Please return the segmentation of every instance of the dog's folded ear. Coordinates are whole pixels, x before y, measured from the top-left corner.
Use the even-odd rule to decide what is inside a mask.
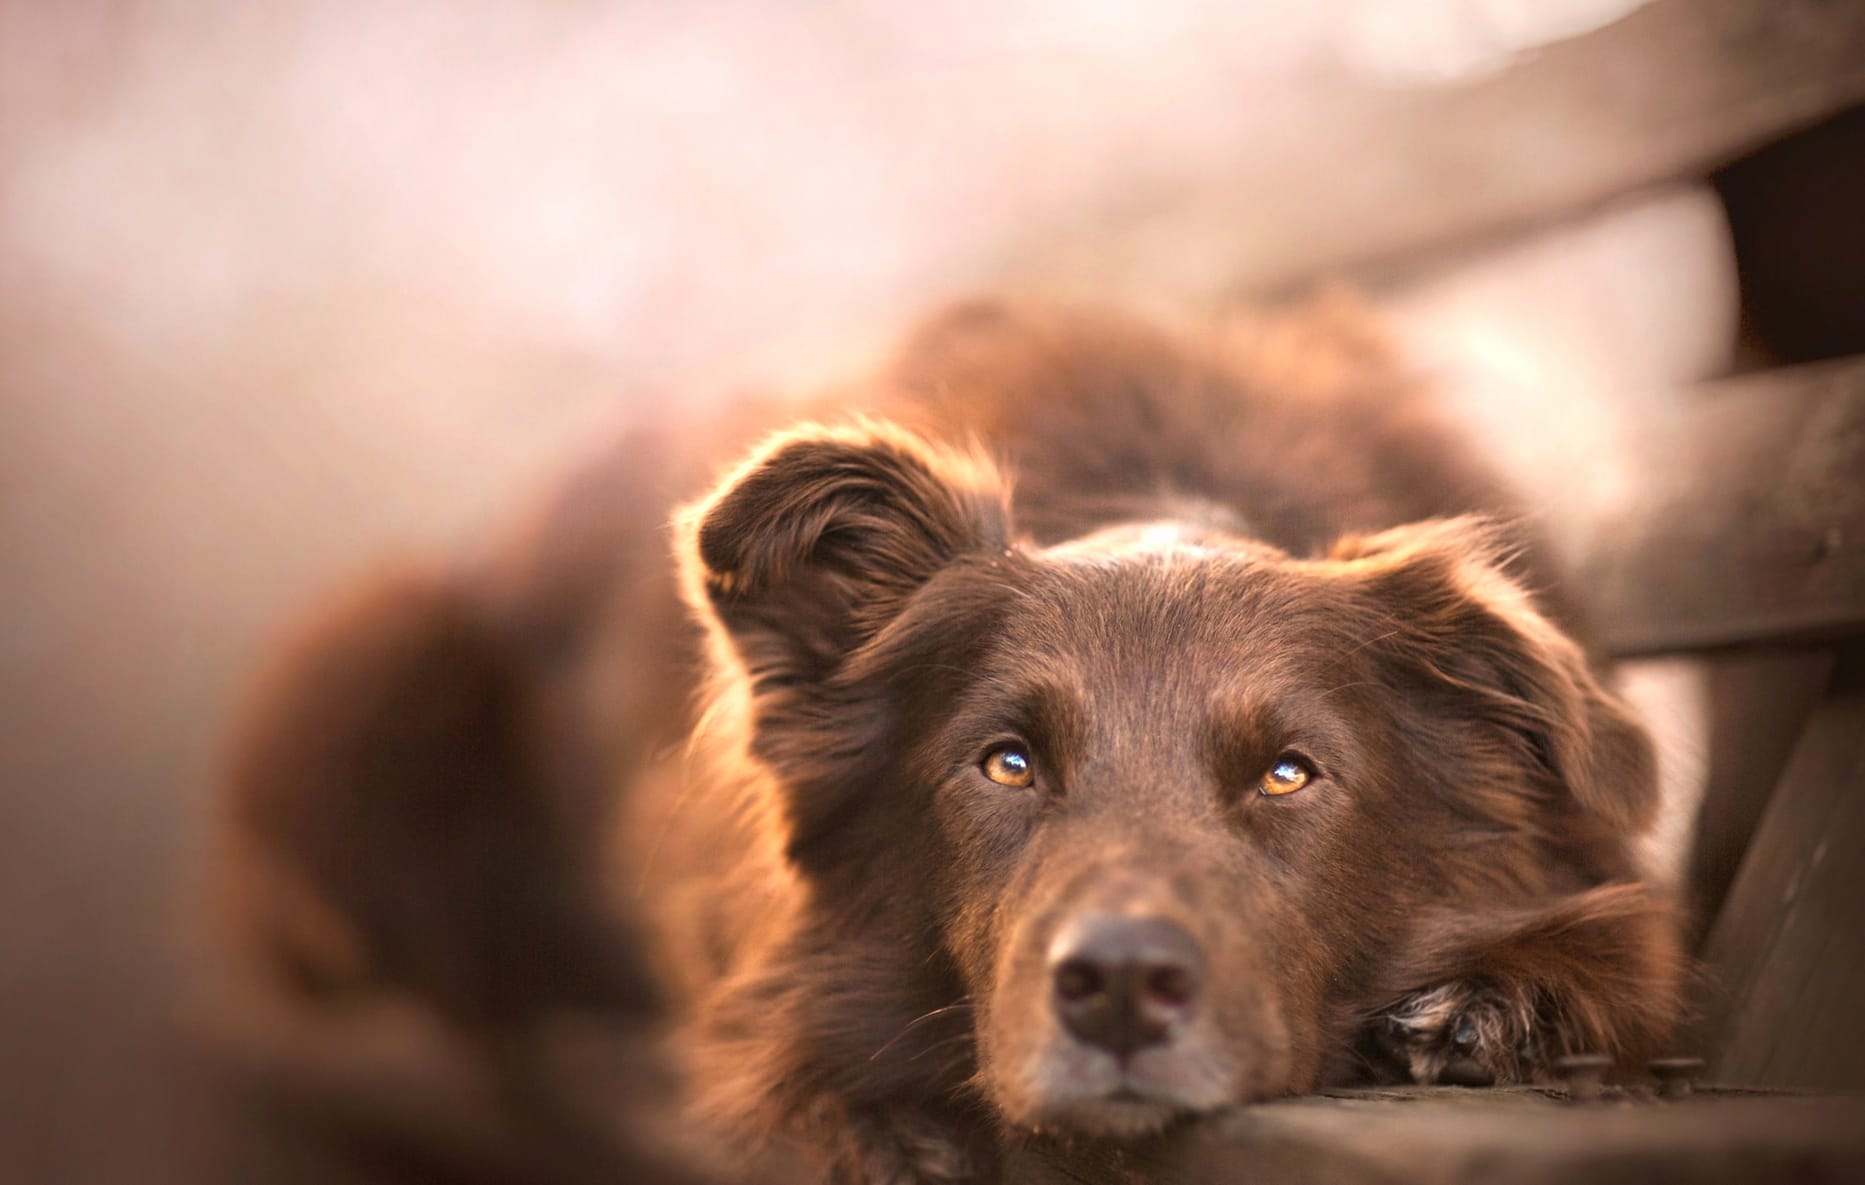
[[[980,456],[938,447],[890,424],[866,422],[847,428],[810,427],[778,435],[681,519],[688,599],[719,622],[747,672],[760,690],[820,682],[881,628],[919,588],[960,555],[1004,548],[1008,535],[1008,488],[994,467]]]
[[[1650,822],[1657,806],[1656,760],[1651,741],[1628,707],[1601,682],[1580,645],[1550,619],[1511,568],[1511,552],[1497,523],[1467,517],[1427,521],[1339,541],[1328,555],[1368,592],[1368,604],[1379,617],[1378,650],[1392,657],[1420,691],[1457,696],[1459,709],[1494,723],[1515,742],[1521,763],[1564,787],[1576,805],[1618,830],[1637,830]]]

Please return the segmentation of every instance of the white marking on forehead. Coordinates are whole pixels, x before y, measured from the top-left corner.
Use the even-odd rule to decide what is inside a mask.
[[[1159,522],[1141,526],[1134,546],[1146,550],[1165,550],[1180,546],[1188,546],[1203,550],[1208,550],[1201,542],[1190,537],[1183,524],[1175,522]]]
[[[1174,559],[1199,559],[1225,553],[1234,553],[1240,540],[1207,524],[1168,520],[1118,525],[1045,549],[1045,557],[1061,561],[1090,563],[1147,558]]]

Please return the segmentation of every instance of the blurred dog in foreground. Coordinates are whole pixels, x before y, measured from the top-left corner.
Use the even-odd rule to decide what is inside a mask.
[[[717,461],[772,425],[750,411],[710,432],[648,431],[576,480],[553,512],[489,562],[387,581],[325,617],[283,664],[242,734],[228,808],[235,934],[295,1015],[332,1016],[371,998],[409,1004],[510,1081],[574,1095],[566,1017],[649,1049],[657,995],[693,1102],[687,1130],[724,1130],[769,1159],[730,1171],[658,1131],[651,1055],[573,1105],[597,1140],[591,1173],[631,1156],[661,1173],[804,1170],[852,1183],[992,1180],[1008,1144],[1033,1134],[1129,1141],[1226,1107],[1355,1080],[1523,1081],[1579,1050],[1639,1064],[1676,1017],[1683,961],[1669,902],[1641,881],[1632,847],[1657,807],[1651,745],[1583,649],[1578,613],[1534,533],[1362,325],[1330,309],[1191,343],[1113,317],[969,304],[929,324],[845,415],[781,429],[677,516],[671,556],[662,524]]]

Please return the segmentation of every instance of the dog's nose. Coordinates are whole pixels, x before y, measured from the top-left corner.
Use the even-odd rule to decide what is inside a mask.
[[[1164,1042],[1175,1025],[1190,1016],[1202,988],[1204,960],[1197,942],[1182,926],[1159,917],[1088,914],[1070,923],[1051,945],[1049,962],[1055,1010],[1065,1027],[1079,1039],[1124,1057],[1143,1047]]]

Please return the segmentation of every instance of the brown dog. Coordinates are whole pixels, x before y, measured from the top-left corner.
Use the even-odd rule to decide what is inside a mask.
[[[1674,1019],[1682,961],[1668,904],[1638,881],[1631,844],[1656,807],[1651,747],[1573,639],[1574,617],[1537,542],[1361,328],[1325,312],[1249,339],[1187,345],[1115,319],[967,306],[922,332],[865,405],[876,420],[784,430],[678,519],[686,600],[707,631],[708,710],[685,720],[671,577],[647,531],[571,532],[614,547],[595,582],[614,596],[570,597],[594,578],[490,580],[472,586],[504,654],[551,653],[544,685],[602,689],[631,738],[608,751],[635,820],[620,862],[662,936],[654,949],[691,1011],[692,1071],[711,1115],[752,1140],[795,1140],[852,1183],[984,1178],[1005,1128],[1127,1138],[1227,1106],[1374,1075],[1521,1081],[1569,1051],[1642,1059]],[[577,827],[544,823],[549,762],[532,762],[495,793],[529,805],[489,844],[509,877],[512,845],[583,867]],[[385,930],[375,888],[348,892],[339,909],[382,965],[445,918]],[[413,884],[430,864],[469,902],[492,894],[429,835],[400,873]],[[242,815],[269,859],[301,860],[275,806]],[[535,626],[570,603],[599,624],[568,635]],[[638,520],[648,479],[601,487]],[[473,980],[453,974],[418,987],[441,998]],[[551,568],[550,546],[523,551],[525,573]],[[689,729],[695,761],[660,755]],[[268,782],[264,756],[244,764],[248,787]],[[477,1017],[487,1002],[469,997],[447,1007]]]

